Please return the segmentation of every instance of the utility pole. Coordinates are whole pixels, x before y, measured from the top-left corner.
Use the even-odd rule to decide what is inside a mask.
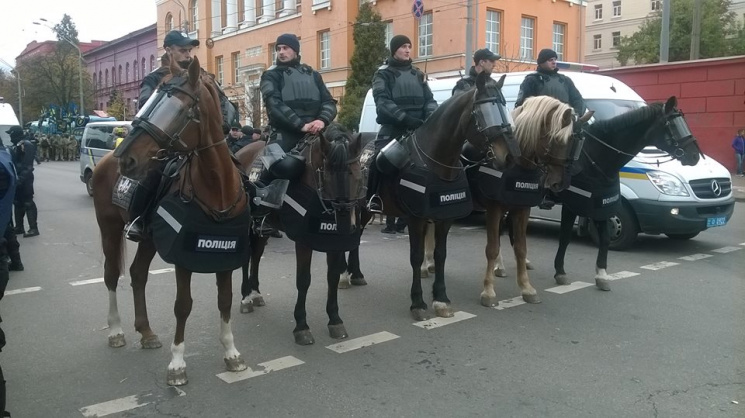
[[[469,66],[469,61],[473,55],[473,0],[467,0],[466,9],[467,7],[466,39],[465,64],[465,70],[467,73]]]
[[[671,0],[661,0],[663,4],[662,19],[662,26],[660,40],[660,56],[659,63],[667,63],[669,58],[669,35],[670,13],[670,6]]]
[[[700,51],[701,29],[701,6],[702,0],[694,0],[693,8],[692,29],[691,39],[690,56],[690,60],[695,60],[699,59]]]

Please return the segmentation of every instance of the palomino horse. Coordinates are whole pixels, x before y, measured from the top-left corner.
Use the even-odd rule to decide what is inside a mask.
[[[344,269],[344,252],[359,246],[359,224],[360,208],[363,204],[365,180],[362,175],[359,158],[360,150],[360,135],[352,135],[337,123],[331,123],[320,135],[306,135],[299,144],[300,154],[305,157],[306,165],[301,178],[292,182],[289,187],[282,206],[268,215],[272,223],[284,231],[295,242],[297,299],[294,311],[296,326],[293,332],[296,343],[300,345],[314,344],[314,339],[307,322],[306,299],[311,282],[311,263],[313,251],[326,251],[328,292],[326,310],[329,317],[328,328],[331,337],[337,339],[347,338],[347,332],[338,311],[337,290],[340,276]],[[259,289],[259,264],[268,239],[252,233],[251,240],[250,275],[246,274],[245,265],[242,291],[241,312],[251,312],[254,306],[264,306],[264,301]],[[236,156],[246,171],[250,170],[254,161],[265,146],[263,140],[240,149]]]
[[[531,206],[540,203],[543,187],[557,193],[567,187],[569,182],[566,164],[571,164],[581,146],[581,141],[573,136],[574,128],[571,107],[549,96],[539,96],[527,99],[524,104],[513,111],[515,130],[521,153],[520,157],[511,159],[509,165],[496,165],[491,161],[473,168],[469,178],[476,201],[486,209],[487,244],[485,251],[487,263],[480,300],[483,306],[492,307],[498,305],[494,284],[495,263],[500,252],[500,225],[504,212],[509,211],[511,217],[513,248],[517,264],[517,282],[524,300],[529,303],[539,303],[540,299],[529,279],[526,263],[527,243],[527,228]],[[593,116],[591,111],[574,123],[579,127]]]
[[[619,170],[646,146],[652,145],[669,153],[671,157],[680,160],[683,165],[695,165],[699,162],[700,150],[696,140],[691,133],[682,113],[677,109],[677,99],[673,96],[664,103],[654,103],[605,120],[597,121],[585,129],[586,140],[577,167],[579,173],[572,176],[570,188],[560,193],[559,197],[562,204],[560,242],[554,263],[556,283],[562,285],[571,283],[564,269],[565,253],[570,241],[574,222],[578,215],[592,219],[598,234],[599,242],[595,278],[596,286],[602,290],[610,290],[609,282],[610,278],[606,271],[609,242],[608,220],[617,204],[628,205],[620,198],[620,187]]]
[[[175,159],[181,162],[178,178],[166,192],[172,194],[175,190],[181,198],[196,202],[204,213],[217,222],[246,214],[248,201],[239,171],[232,161],[222,134],[222,120],[217,86],[212,77],[202,72],[196,56],[186,72],[172,62],[169,74],[154,97],[147,118],[135,118],[135,128],[114,154],[107,154],[95,168],[93,178],[94,204],[101,235],[105,260],[104,279],[109,292],[109,346],[120,347],[126,344],[117,307],[116,291],[123,264],[124,238],[123,229],[130,214],[111,203],[120,174],[136,181],[161,170],[165,159]],[[190,284],[192,272],[179,265],[175,265],[177,287],[174,311],[177,320],[176,331],[171,347],[172,359],[168,367],[168,385],[182,385],[187,383],[184,336],[186,322],[192,307]],[[149,266],[156,252],[156,245],[151,237],[139,243],[130,271],[135,307],[135,328],[141,335],[142,348],[157,348],[162,344],[150,328],[146,307],[145,294]],[[220,340],[224,348],[224,358],[228,371],[240,371],[248,368],[234,345],[230,319],[232,298],[231,271],[217,271],[218,304],[221,320]]]

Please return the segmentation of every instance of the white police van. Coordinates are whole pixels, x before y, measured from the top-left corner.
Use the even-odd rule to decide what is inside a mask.
[[[131,130],[131,121],[103,121],[101,122],[90,122],[86,124],[81,138],[79,163],[80,167],[80,180],[86,185],[86,189],[89,195],[93,197],[92,181],[93,170],[100,160],[104,156],[110,152],[115,148],[115,137],[113,133],[114,128],[121,127],[125,127],[127,131]]]
[[[676,160],[660,165],[656,162],[670,159],[666,153],[654,147],[647,147],[620,170],[622,203],[618,215],[611,219],[611,249],[620,250],[630,247],[639,233],[664,234],[673,239],[691,239],[706,229],[725,225],[732,216],[735,200],[733,194],[730,174],[726,168],[710,157],[702,158],[696,166],[683,166]],[[585,100],[587,107],[595,111],[595,119],[606,119],[645,105],[644,101],[631,87],[616,79],[598,74],[566,71],[561,73],[571,78]],[[359,132],[377,132],[380,126],[375,122],[376,112],[372,92],[368,90],[363,106],[359,128]],[[513,109],[520,86],[525,76],[531,72],[507,73],[502,91],[509,109]],[[451,96],[451,91],[458,79],[430,80],[429,85],[437,102],[441,103]],[[532,218],[560,221],[560,206],[550,210],[533,211]],[[580,219],[578,233],[582,234],[589,233],[596,243],[598,238],[593,225],[585,219]],[[498,79],[502,74],[492,74],[493,78]]]

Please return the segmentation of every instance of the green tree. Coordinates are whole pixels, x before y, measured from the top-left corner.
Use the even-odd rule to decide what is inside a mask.
[[[361,4],[354,27],[353,36],[355,48],[350,61],[351,72],[346,84],[338,120],[343,125],[350,130],[358,128],[364,98],[372,83],[372,78],[375,71],[383,62],[388,55],[388,50],[385,44],[385,24],[381,21],[381,17],[373,8],[369,2]]]
[[[701,3],[701,25],[700,58],[707,58],[727,56],[732,55],[736,49],[731,37],[736,34],[737,30],[734,13],[728,11],[732,0],[706,0]],[[640,27],[639,31],[630,36],[623,36],[618,47],[617,59],[621,65],[626,65],[631,61],[637,64],[659,63],[659,48],[661,28],[661,12],[657,12],[646,20]],[[671,0],[669,62],[685,60],[690,59],[690,50],[693,14],[693,0]]]
[[[120,90],[114,88],[111,92],[109,100],[107,107],[107,113],[111,116],[115,117],[119,120],[126,120],[126,104],[123,95]]]

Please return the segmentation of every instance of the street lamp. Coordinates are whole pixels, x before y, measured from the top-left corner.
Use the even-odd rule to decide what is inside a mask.
[[[61,40],[65,41],[71,45],[78,51],[79,55],[79,86],[80,104],[81,116],[85,116],[84,98],[83,81],[83,61],[81,49],[75,43],[65,36],[61,34],[57,33]],[[33,24],[38,25],[44,26],[52,30],[55,28],[38,22],[33,22]],[[43,18],[40,18],[41,21],[47,22],[47,20]]]

